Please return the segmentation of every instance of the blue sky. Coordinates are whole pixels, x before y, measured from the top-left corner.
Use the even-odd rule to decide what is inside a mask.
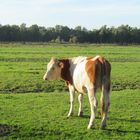
[[[0,24],[4,25],[7,24],[15,24],[19,25],[22,23],[26,23],[28,27],[29,26],[33,24],[37,24],[41,26],[50,27],[52,27],[56,25],[66,25],[73,28],[79,25],[86,27],[88,29],[98,28],[105,24],[110,27],[111,26],[118,26],[122,24],[128,24],[132,26],[140,27],[140,0],[0,0]]]

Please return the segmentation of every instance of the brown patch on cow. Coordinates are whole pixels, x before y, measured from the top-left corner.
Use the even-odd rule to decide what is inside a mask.
[[[105,60],[103,57],[99,57],[98,60],[100,62],[101,66],[101,77],[104,77],[106,75],[106,71]]]
[[[87,60],[88,61],[94,58],[95,57],[90,57],[85,59]]]
[[[102,65],[103,66],[102,69],[104,70],[103,73],[104,75],[109,76],[110,76],[111,66],[109,62],[103,57],[99,57],[98,59]]]
[[[61,71],[61,78],[65,81],[67,85],[71,84],[72,86],[73,82],[72,77],[70,71],[70,64],[68,59],[61,59],[63,60],[59,60],[62,64],[63,62],[63,67]]]
[[[90,80],[90,82],[91,82],[97,86],[98,86],[102,85],[100,84],[103,83],[104,79],[105,76],[107,80],[108,78],[108,85],[105,85],[108,87],[106,87],[109,91],[110,89],[110,78],[111,66],[109,62],[103,57],[100,57],[95,60],[91,60],[94,58],[87,58],[88,61],[87,62],[85,68],[88,76]]]
[[[85,68],[89,78],[92,83],[95,83],[95,75],[96,68],[95,64],[96,66],[96,61],[93,61],[89,60],[86,64]]]
[[[99,60],[102,65],[102,77],[106,77],[105,81],[106,79],[106,84],[105,85],[106,87],[105,88],[109,91],[110,91],[111,79],[110,77],[111,73],[111,65],[104,57],[100,57]],[[104,81],[103,80],[103,82],[104,82]]]

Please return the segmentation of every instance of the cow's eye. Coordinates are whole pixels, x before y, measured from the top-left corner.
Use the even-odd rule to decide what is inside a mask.
[[[52,70],[56,69],[54,68],[53,66]]]

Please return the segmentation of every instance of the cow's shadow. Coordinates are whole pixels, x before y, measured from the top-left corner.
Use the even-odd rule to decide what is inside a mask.
[[[132,119],[118,118],[109,118],[109,120],[116,121],[116,120],[120,122],[131,123],[135,123],[140,124],[140,119]],[[112,131],[113,131],[117,133],[125,133],[123,134],[127,133],[131,133],[138,134],[140,135],[140,131],[138,130],[132,131],[134,130],[128,130],[114,129],[107,129],[105,130]]]
[[[121,133],[127,134],[128,133],[139,134],[140,136],[140,131],[127,130],[115,129],[106,128],[105,130],[110,132]]]
[[[116,129],[112,129],[107,127],[107,128],[104,129],[105,131],[119,133],[124,133],[124,134],[128,133],[139,134],[140,136],[140,131],[138,130],[135,131],[131,130],[126,130]],[[135,123],[139,124],[140,123],[140,119],[128,119],[122,118],[124,119],[118,118],[108,118],[108,120],[114,121],[118,120],[116,121],[131,123]],[[90,115],[83,115],[82,118],[89,119],[90,117]],[[98,116],[97,114],[96,118],[97,119],[101,120],[101,116],[98,112]]]
[[[0,137],[4,137],[8,136],[13,132],[18,131],[19,133],[20,129],[18,126],[14,126],[5,124],[0,124]]]
[[[109,118],[109,120],[116,120],[114,121],[118,120],[116,121],[127,122],[136,123],[140,123],[140,119],[128,119],[122,118],[124,119],[120,118]]]
[[[118,118],[110,118],[109,116],[108,120],[116,121],[116,120],[121,122],[125,122],[136,123],[140,123],[140,119],[128,119],[122,118],[124,119],[120,118],[122,119]],[[99,113],[96,115],[96,119],[101,119],[101,115]],[[90,118],[90,115],[83,115],[82,118]]]

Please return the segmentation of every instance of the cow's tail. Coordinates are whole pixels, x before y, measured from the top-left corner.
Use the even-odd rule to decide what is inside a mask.
[[[102,92],[100,100],[101,106],[101,114],[103,117],[107,117],[107,115],[108,109],[110,104],[109,95],[111,88],[111,66],[109,62],[105,59],[103,57],[102,64],[102,68],[101,66],[102,71],[101,69],[102,75],[101,73],[102,77]]]

